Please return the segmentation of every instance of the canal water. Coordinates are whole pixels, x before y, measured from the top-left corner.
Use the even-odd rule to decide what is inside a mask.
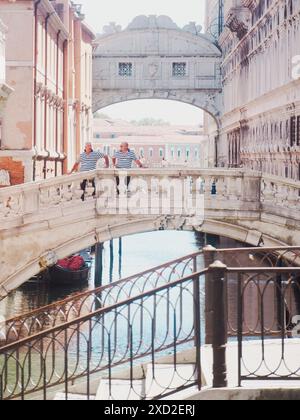
[[[103,257],[103,273],[96,276],[96,287],[101,283],[104,285],[143,271],[172,260],[197,251],[203,247],[207,242],[218,247],[223,240],[221,245],[242,246],[234,241],[226,241],[214,236],[208,236],[195,232],[162,231],[130,236],[115,240],[104,244]],[[87,290],[86,286],[79,288],[69,286],[65,287],[58,287],[50,286],[49,283],[41,281],[30,281],[14,292],[6,299],[0,303],[0,315],[4,316],[6,319],[35,309],[65,298],[76,292]],[[92,270],[91,276],[88,288],[92,290],[95,286],[95,280],[94,271]]]

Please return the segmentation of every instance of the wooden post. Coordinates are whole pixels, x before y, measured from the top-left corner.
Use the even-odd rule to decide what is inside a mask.
[[[104,244],[102,243],[97,243],[95,249],[95,287],[100,287],[104,284],[102,284],[103,278],[103,254]]]

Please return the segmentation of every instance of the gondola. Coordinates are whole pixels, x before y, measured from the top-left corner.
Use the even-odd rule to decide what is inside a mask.
[[[50,279],[51,283],[57,286],[62,285],[60,286],[73,285],[83,285],[88,283],[90,275],[91,267],[91,263],[86,260],[81,268],[74,270],[64,267],[58,264],[54,265],[49,271]]]

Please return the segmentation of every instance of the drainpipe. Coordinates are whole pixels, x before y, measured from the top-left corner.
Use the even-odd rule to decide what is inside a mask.
[[[42,0],[36,0],[34,6],[34,19],[35,23],[34,36],[35,37],[34,42],[34,117],[33,122],[34,120],[34,124],[33,131],[34,129],[33,140],[33,146],[35,150],[35,153],[33,165],[33,180],[35,180],[36,176],[36,166],[37,152],[36,148],[37,144],[37,129],[36,125],[37,109],[37,101],[36,97],[37,83],[37,66],[38,44],[38,7]]]
[[[66,157],[63,163],[63,173],[65,174],[68,169],[67,165],[68,165],[67,159],[68,151],[68,95],[69,97],[68,80],[69,80],[68,76],[69,56],[68,58],[69,50],[69,40],[65,40],[63,46],[63,98],[64,102],[63,107],[63,152]]]
[[[59,90],[59,44],[59,40],[61,32],[60,29],[57,34],[57,53],[56,72],[56,95],[58,98]],[[59,131],[58,121],[59,111],[57,105],[56,106],[56,139],[55,144],[56,154],[57,152],[60,156],[60,151],[58,151]],[[55,166],[55,176],[57,176],[57,169],[58,161],[56,161]]]
[[[45,21],[45,86],[47,89],[48,81],[48,23],[52,13],[48,13],[46,18]],[[47,121],[48,123],[47,114],[47,97],[45,97],[44,114],[44,148],[46,152],[47,150]],[[44,167],[44,177],[46,180],[46,173],[47,161],[45,158]],[[49,155],[49,150],[48,153]]]

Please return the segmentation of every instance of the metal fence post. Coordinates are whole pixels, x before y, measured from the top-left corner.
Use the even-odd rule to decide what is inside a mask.
[[[225,299],[226,295],[226,280],[227,266],[220,261],[216,261],[208,268],[211,274],[212,290],[212,317],[213,329],[212,336],[213,358],[213,388],[223,388],[228,386],[227,375],[226,350],[228,338],[228,330],[227,325],[228,323]]]
[[[213,323],[212,316],[213,312],[212,301],[212,284],[211,271],[206,275],[205,284],[205,344],[210,345],[212,344],[213,340],[212,334],[213,330]],[[210,267],[214,263],[217,249],[210,245],[203,248],[205,267]]]

